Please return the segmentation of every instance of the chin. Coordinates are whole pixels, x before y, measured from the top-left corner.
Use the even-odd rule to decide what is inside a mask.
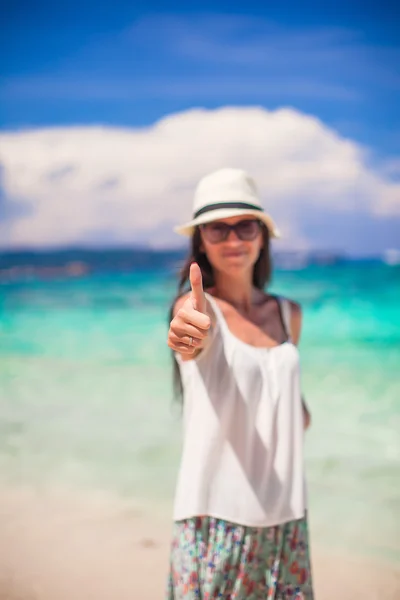
[[[252,262],[250,261],[248,256],[236,256],[234,257],[228,257],[224,258],[223,264],[221,264],[222,270],[228,272],[232,272],[236,273],[241,271],[245,271],[254,266]]]

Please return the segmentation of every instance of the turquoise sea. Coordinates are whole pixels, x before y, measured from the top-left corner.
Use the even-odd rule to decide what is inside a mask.
[[[73,490],[104,490],[151,505],[170,515],[180,448],[180,409],[172,394],[170,354],[166,344],[168,306],[175,292],[174,268],[157,269],[148,267],[129,274],[117,273],[90,275],[78,278],[0,282],[0,484],[7,486],[31,486],[36,489],[61,485]],[[375,262],[348,262],[329,266],[309,266],[296,270],[277,270],[271,290],[301,301],[304,311],[304,327],[301,345],[303,387],[314,421],[306,437],[306,451],[311,527],[314,540],[326,546],[393,561],[400,561],[400,267]]]

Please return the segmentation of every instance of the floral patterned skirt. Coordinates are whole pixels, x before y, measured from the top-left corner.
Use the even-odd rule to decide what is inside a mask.
[[[231,600],[313,600],[313,594],[309,552],[307,518],[272,527],[262,528],[246,527],[215,518],[206,516],[192,518],[174,523],[171,553],[171,562],[167,594],[167,600],[212,600],[216,599]]]

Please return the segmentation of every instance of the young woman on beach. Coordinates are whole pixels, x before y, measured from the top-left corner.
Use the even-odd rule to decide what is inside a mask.
[[[313,600],[306,512],[306,495],[303,456],[303,432],[311,419],[301,398],[298,343],[301,326],[301,309],[297,303],[264,292],[271,276],[270,239],[279,235],[271,217],[262,209],[254,182],[246,172],[236,169],[222,169],[203,178],[196,189],[193,220],[176,230],[191,237],[191,252],[182,271],[178,297],[172,309],[168,343],[176,359],[176,380],[183,396],[184,410],[184,432],[183,451],[176,493],[167,600],[229,600]]]

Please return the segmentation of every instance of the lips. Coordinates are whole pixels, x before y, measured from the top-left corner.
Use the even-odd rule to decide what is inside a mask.
[[[224,258],[238,258],[244,256],[244,253],[242,252],[226,252],[223,254]]]

